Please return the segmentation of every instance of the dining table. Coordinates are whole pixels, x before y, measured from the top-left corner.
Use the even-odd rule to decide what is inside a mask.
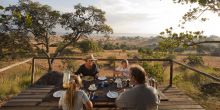
[[[120,78],[121,81],[122,79],[122,87],[117,87],[117,83],[115,82],[116,78],[112,77],[102,77],[101,79],[97,78],[91,81],[82,80],[83,86],[81,89],[85,91],[89,97],[92,102],[95,108],[96,107],[116,107],[115,102],[117,96],[126,89],[128,89],[132,86],[129,85],[129,80],[127,79]],[[89,89],[90,85],[95,85],[96,87],[96,89],[94,90]],[[113,96],[113,93],[117,93],[116,96],[116,97],[111,97],[111,93]],[[110,93],[110,96],[107,95],[107,93]]]

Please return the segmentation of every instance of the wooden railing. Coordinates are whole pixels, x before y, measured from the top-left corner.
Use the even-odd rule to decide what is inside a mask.
[[[209,74],[198,70],[187,65],[181,63],[174,60],[168,59],[126,59],[130,62],[135,61],[154,61],[169,62],[170,70],[169,86],[172,86],[173,84],[173,67],[174,63],[179,65],[196,72],[199,74],[200,74],[214,80],[215,81],[220,82],[220,78],[215,77]],[[57,59],[64,60],[62,59],[71,60],[84,60],[83,58],[79,58],[67,57],[60,57],[54,58],[38,57],[33,57],[32,62],[32,70],[31,79],[31,83],[34,84],[35,78],[35,60],[40,59]],[[107,61],[111,60],[118,61],[124,60],[122,59],[97,59],[100,61]]]

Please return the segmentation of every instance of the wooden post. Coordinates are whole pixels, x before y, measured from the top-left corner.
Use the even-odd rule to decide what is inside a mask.
[[[173,87],[172,86],[173,82],[172,83],[173,79],[173,62],[174,61],[170,60],[170,79],[169,86]]]
[[[36,59],[32,58],[32,69],[31,80],[31,84],[34,84],[35,74],[35,60]]]
[[[114,70],[116,67],[116,63],[114,58]]]

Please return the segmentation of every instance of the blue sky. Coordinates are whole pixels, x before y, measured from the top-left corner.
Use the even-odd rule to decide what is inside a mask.
[[[182,16],[186,12],[187,12],[190,7],[189,5],[185,5],[175,4],[170,0],[33,0],[35,1],[52,6],[53,8],[62,12],[69,12],[73,10],[73,6],[79,3],[83,5],[93,5],[100,8],[106,12],[107,23],[112,27],[115,33],[132,33],[153,34],[157,34],[164,30],[164,29],[173,26],[175,31],[179,32],[184,30],[177,27]],[[212,34],[220,36],[220,31],[217,29],[220,29],[220,17],[214,14],[208,12],[203,15],[205,16],[209,16],[210,19],[206,22],[202,22],[198,20],[194,22],[185,24],[186,30],[199,31],[204,30],[206,35],[212,35]],[[0,0],[0,4],[6,6],[9,4],[15,4],[19,0]],[[63,31],[58,28],[57,31]]]

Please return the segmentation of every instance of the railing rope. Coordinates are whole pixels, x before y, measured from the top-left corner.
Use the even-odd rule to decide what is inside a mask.
[[[172,61],[177,64],[185,67],[200,74],[205,76],[216,81],[220,82],[220,78],[218,78],[209,74],[198,70],[189,66],[182,63],[178,62],[174,60]]]
[[[181,63],[174,60],[168,59],[126,59],[129,61],[169,61],[170,65],[170,78],[169,85],[172,86],[173,82],[173,64],[175,63],[179,65],[183,66],[198,73],[214,80],[220,82],[220,79],[204,72],[200,71],[189,66]],[[61,57],[54,58],[40,57],[33,57],[32,62],[32,70],[31,79],[31,83],[34,84],[35,74],[35,59],[62,59],[77,60],[84,60],[83,58],[79,58],[67,57],[69,58]],[[97,59],[100,61],[107,61],[110,59]],[[122,59],[114,59],[114,61],[120,61],[124,59]]]

